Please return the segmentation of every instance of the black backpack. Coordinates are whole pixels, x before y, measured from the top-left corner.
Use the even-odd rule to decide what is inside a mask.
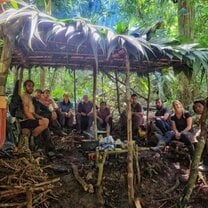
[[[17,118],[18,119],[23,119],[23,105],[22,100],[18,92],[19,86],[19,80],[17,80],[13,91],[13,94],[10,101],[9,106],[9,111],[11,115],[12,116]]]

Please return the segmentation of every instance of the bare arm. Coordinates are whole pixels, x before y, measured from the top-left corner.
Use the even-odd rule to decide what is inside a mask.
[[[187,121],[187,127],[181,132],[189,132],[187,131],[191,130],[192,126],[192,117],[188,117],[186,121]]]
[[[27,119],[35,119],[35,118],[34,114],[29,111],[29,106],[28,105],[24,105],[23,110],[24,110],[24,114]]]
[[[175,133],[175,138],[178,139],[180,138],[180,134],[177,129],[176,126],[175,121],[171,121],[172,123],[172,128]]]

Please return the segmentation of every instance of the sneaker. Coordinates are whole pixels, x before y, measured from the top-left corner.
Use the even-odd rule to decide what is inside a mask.
[[[154,147],[150,147],[151,150],[156,151],[160,151],[163,147],[164,149],[164,145],[158,146],[160,145],[158,145]]]
[[[199,164],[198,170],[202,172],[208,172],[208,165],[202,164],[200,166]]]

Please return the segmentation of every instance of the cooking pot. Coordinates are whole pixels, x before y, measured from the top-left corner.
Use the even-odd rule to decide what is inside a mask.
[[[99,144],[99,141],[97,140],[82,140],[81,143],[81,148],[85,151],[94,151]]]

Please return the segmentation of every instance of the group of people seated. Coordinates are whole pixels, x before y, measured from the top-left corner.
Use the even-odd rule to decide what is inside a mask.
[[[198,100],[193,103],[193,110],[198,116],[198,126],[194,131],[193,125],[193,121],[191,113],[189,111],[185,110],[183,104],[178,100],[174,100],[172,103],[173,111],[164,106],[162,99],[159,98],[155,100],[156,111],[154,115],[147,124],[144,123],[144,115],[143,110],[141,104],[138,103],[136,94],[131,95],[131,105],[132,127],[132,134],[133,138],[138,138],[139,134],[139,129],[145,126],[152,132],[157,139],[157,145],[151,148],[154,152],[163,149],[166,145],[172,141],[178,141],[184,143],[188,150],[191,158],[193,158],[195,145],[198,141],[201,129],[201,123],[200,119],[202,114],[204,110],[205,102],[204,100]],[[125,109],[122,113],[120,118],[121,130],[126,130],[126,124],[127,118]],[[206,156],[203,162],[203,165],[206,165],[208,170],[208,159]]]
[[[62,130],[65,128],[71,130],[75,127],[75,123],[77,123],[76,127],[79,132],[89,131],[92,125],[93,121],[93,103],[89,99],[87,95],[83,95],[83,101],[79,103],[78,107],[78,111],[76,115],[71,101],[68,93],[64,93],[63,100],[56,103],[51,97],[50,90],[47,89],[43,90],[37,89],[34,91],[34,82],[31,80],[26,80],[23,85],[24,89],[24,92],[21,97],[23,104],[24,118],[20,124],[22,129],[25,128],[30,129],[32,133],[32,136],[36,137],[40,135],[43,137],[42,142],[50,144],[50,140],[46,141],[50,136],[49,128],[54,134],[61,136],[68,135]],[[112,114],[109,107],[108,108],[106,102],[102,101],[96,111],[98,129],[103,129],[107,127],[107,125],[112,126]],[[33,92],[35,93],[33,97]]]
[[[35,90],[34,96],[32,96],[34,89],[34,83],[31,79],[24,82],[24,92],[21,97],[22,99],[24,111],[24,119],[21,123],[21,128],[27,128],[31,130],[33,136],[36,137],[40,135],[44,135],[42,141],[50,145],[50,141],[46,139],[51,137],[48,129],[52,130],[55,134],[62,135],[67,134],[61,130],[64,128],[72,129],[76,122],[76,129],[80,132],[89,131],[92,126],[93,120],[93,104],[89,99],[87,95],[83,95],[83,100],[78,105],[78,110],[75,117],[75,112],[68,93],[64,93],[63,100],[57,103],[50,97],[50,90],[47,89],[43,91],[38,89]],[[184,109],[183,105],[180,101],[176,100],[172,102],[173,109],[173,113],[163,105],[162,99],[157,99],[155,103],[156,107],[156,111],[154,116],[149,124],[150,128],[155,129],[154,134],[158,141],[157,146],[150,148],[155,151],[156,151],[161,149],[172,140],[177,140],[182,142],[185,144],[189,151],[191,158],[193,157],[194,149],[193,138],[195,143],[200,133],[200,121],[199,124],[199,131],[194,134],[193,127],[193,123],[191,113]],[[138,131],[141,126],[144,126],[144,114],[142,106],[137,100],[137,95],[134,93],[131,97],[132,130],[133,135],[138,135]],[[96,107],[97,126],[99,131],[107,128],[108,125],[112,131],[112,113],[106,102],[102,100],[99,107]],[[202,114],[205,103],[203,100],[194,102],[193,107],[194,112],[200,116]],[[121,114],[119,122],[121,126],[121,129],[126,129],[127,123],[127,115],[125,109]]]

